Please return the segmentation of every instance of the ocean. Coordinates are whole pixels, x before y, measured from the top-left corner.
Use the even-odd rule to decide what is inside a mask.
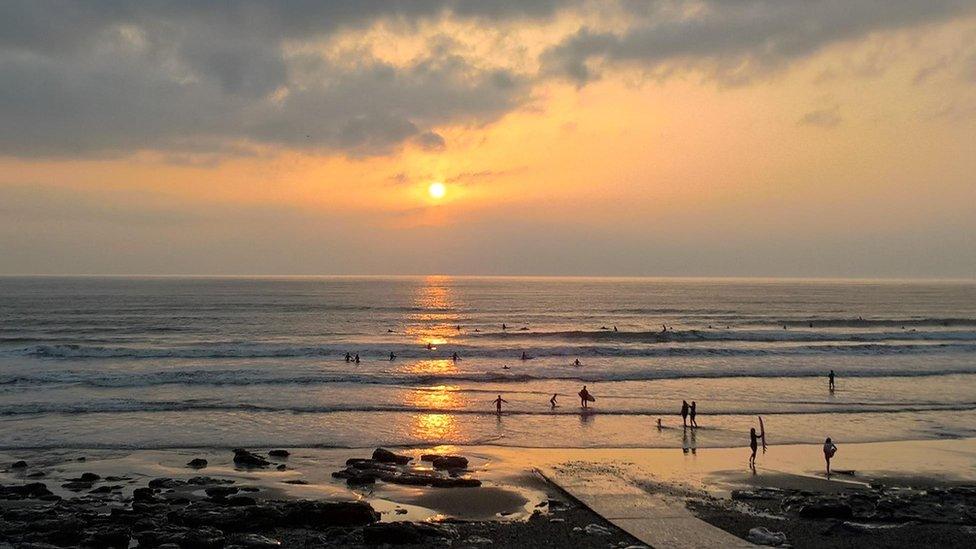
[[[524,447],[746,447],[749,428],[764,418],[770,443],[820,443],[827,435],[840,442],[976,437],[976,282],[747,279],[498,278],[415,277],[0,277],[0,448],[186,448],[239,446],[334,447],[488,445]],[[685,432],[677,415],[682,399],[697,402],[699,429]],[[577,393],[584,384],[597,400],[582,414]],[[837,374],[837,390],[828,392],[826,375],[832,368]],[[500,394],[507,402],[498,416],[491,402]],[[344,361],[346,352],[360,357],[360,363]],[[559,406],[548,406],[554,393]]]

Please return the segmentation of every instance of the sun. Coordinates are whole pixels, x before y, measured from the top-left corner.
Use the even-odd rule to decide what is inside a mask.
[[[428,193],[432,198],[436,199],[440,199],[444,197],[446,193],[446,187],[444,183],[438,182],[434,182],[429,185],[428,189]]]

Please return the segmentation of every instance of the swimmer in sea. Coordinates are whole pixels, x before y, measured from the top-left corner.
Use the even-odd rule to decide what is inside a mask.
[[[351,363],[352,358],[351,354],[348,352],[346,352],[345,357],[345,362],[349,363],[350,361]]]
[[[496,413],[501,413],[502,411],[502,403],[507,403],[507,401],[502,398],[500,394],[498,396],[493,402],[496,406]]]
[[[457,352],[454,352],[452,356],[452,361],[454,362],[458,362],[456,361],[460,360],[458,355]]]
[[[556,402],[557,394],[553,394],[550,400],[551,409],[554,409],[557,405],[557,400]]]
[[[360,363],[360,357],[358,353],[356,353],[354,360],[355,363],[358,364]]]
[[[528,357],[524,350],[521,355],[521,360],[528,360]]]
[[[391,351],[389,358],[390,361],[394,361],[396,359],[396,355],[392,352]]]
[[[579,359],[577,357],[574,362],[574,366],[581,366],[581,363]]]

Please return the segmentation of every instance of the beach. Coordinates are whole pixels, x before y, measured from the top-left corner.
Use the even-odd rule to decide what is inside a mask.
[[[293,545],[304,535],[327,547],[363,545],[363,524],[324,527],[297,523],[289,528],[256,520],[246,525],[233,524],[223,511],[264,509],[299,502],[360,502],[375,510],[379,524],[407,522],[438,526],[421,545],[472,546],[479,539],[491,539],[493,546],[518,547],[530,540],[542,546],[606,547],[608,543],[640,544],[575,501],[572,495],[545,480],[538,471],[557,468],[579,479],[598,471],[602,490],[612,491],[621,484],[635,485],[648,494],[664,494],[676,505],[686,505],[701,518],[744,538],[755,526],[788,532],[791,545],[815,547],[824,544],[859,547],[909,540],[916,546],[965,546],[973,542],[972,514],[976,507],[976,439],[852,444],[840,448],[831,480],[824,478],[818,447],[810,445],[771,446],[760,458],[755,475],[746,467],[746,448],[702,449],[693,454],[676,449],[561,449],[477,447],[439,447],[395,450],[425,471],[432,468],[419,459],[426,453],[466,456],[470,463],[461,476],[480,480],[480,487],[445,488],[401,485],[380,480],[368,485],[351,486],[331,473],[344,470],[347,459],[370,457],[370,449],[288,449],[288,457],[270,458],[268,467],[253,468],[235,464],[231,449],[145,450],[63,450],[4,452],[2,486],[42,481],[51,494],[43,498],[3,496],[4,536],[17,540],[10,528],[29,509],[62,523],[82,512],[91,512],[110,525],[101,529],[136,534],[134,520],[110,522],[139,508],[158,517],[208,509],[210,525],[229,546],[246,532]],[[858,522],[854,517],[803,518],[781,508],[781,499],[802,493],[808,500],[882,489],[906,494],[970,487],[961,519],[936,510],[926,517],[918,502],[906,501],[889,518]],[[147,531],[161,532],[178,528],[157,519]],[[328,528],[341,528],[344,537],[338,540],[321,537]],[[71,546],[98,532],[81,528]],[[923,538],[899,538],[906,531],[926,532]],[[207,459],[206,467],[194,468],[186,465],[193,459]],[[27,527],[21,534],[46,536]],[[267,456],[268,449],[254,449],[254,455]],[[10,467],[22,459],[25,467]]]

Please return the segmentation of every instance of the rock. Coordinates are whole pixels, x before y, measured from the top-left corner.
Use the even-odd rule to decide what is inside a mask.
[[[405,465],[412,459],[408,456],[398,455],[388,450],[381,448],[377,448],[372,455],[372,459],[381,463],[394,463],[400,465]]]
[[[148,484],[149,487],[155,489],[170,489],[186,485],[188,483],[183,480],[168,478],[157,478],[151,480]]]
[[[473,545],[489,545],[493,544],[493,540],[484,537],[472,535],[465,539],[462,543]]]
[[[597,524],[593,523],[586,525],[582,530],[586,533],[592,535],[610,536],[614,533],[607,528]]]
[[[76,492],[84,490],[88,490],[92,488],[93,484],[94,483],[77,480],[72,481],[68,482],[62,484],[61,487],[67,490]]]
[[[128,548],[130,540],[130,535],[129,531],[123,528],[115,527],[106,527],[96,531],[86,541],[86,545],[101,548],[124,549]]]
[[[136,488],[133,492],[133,501],[138,502],[155,502],[156,500],[153,489],[146,487]]]
[[[306,501],[288,502],[281,507],[284,523],[296,526],[312,526],[317,528],[339,526],[347,527],[352,526],[362,526],[379,521],[380,515],[368,503],[360,501],[350,502],[332,502]]]
[[[286,458],[290,456],[290,452],[286,450],[282,449],[275,449],[268,452],[269,457],[282,458]]]
[[[271,464],[268,460],[256,454],[250,452],[244,449],[234,449],[234,462],[237,466],[245,468],[264,468],[270,466]]]
[[[787,538],[784,532],[774,532],[762,527],[756,527],[749,530],[747,538],[750,541],[759,545],[774,546],[784,546],[787,542]]]
[[[840,502],[818,501],[816,502],[811,502],[800,507],[798,514],[801,518],[814,519],[850,519],[853,515],[852,509],[850,505]]]
[[[11,469],[23,469],[27,468],[27,464],[26,461],[20,460],[15,462],[11,465]]]
[[[187,467],[195,469],[200,469],[208,467],[208,460],[201,458],[195,458],[187,463]]]
[[[281,547],[281,542],[277,540],[264,536],[256,534],[238,534],[230,537],[228,541],[234,545],[249,549],[273,549]]]
[[[227,505],[241,507],[248,506],[252,506],[256,505],[256,500],[249,496],[238,495],[226,498],[225,502]]]
[[[21,499],[42,498],[53,495],[48,489],[44,483],[35,482],[21,485],[4,486],[0,485],[0,498],[7,499]]]
[[[282,464],[279,464],[276,468],[276,470],[281,471],[283,471],[287,469],[286,465]]]
[[[46,473],[42,471],[34,471],[32,472],[27,474],[26,477],[31,478],[40,478],[46,476]]]
[[[468,465],[468,460],[462,456],[451,455],[449,456],[439,456],[432,460],[433,468],[442,470],[447,469],[466,469]]]
[[[299,479],[292,479],[288,480],[282,481],[283,483],[295,485],[309,485],[308,481],[303,480]]]
[[[205,476],[197,476],[191,478],[187,480],[187,483],[193,485],[206,485],[229,484],[234,484],[235,480],[225,479],[221,479]]]
[[[101,477],[94,473],[88,472],[84,472],[77,480],[85,482],[94,482],[98,481]]]
[[[450,532],[431,524],[423,523],[399,522],[391,522],[389,523],[378,523],[367,526],[363,529],[363,540],[368,545],[391,544],[395,545],[410,544],[427,544],[436,539],[445,539],[450,537]]]
[[[93,489],[88,492],[91,494],[101,494],[110,493],[112,490],[112,486],[108,485],[104,485]]]

